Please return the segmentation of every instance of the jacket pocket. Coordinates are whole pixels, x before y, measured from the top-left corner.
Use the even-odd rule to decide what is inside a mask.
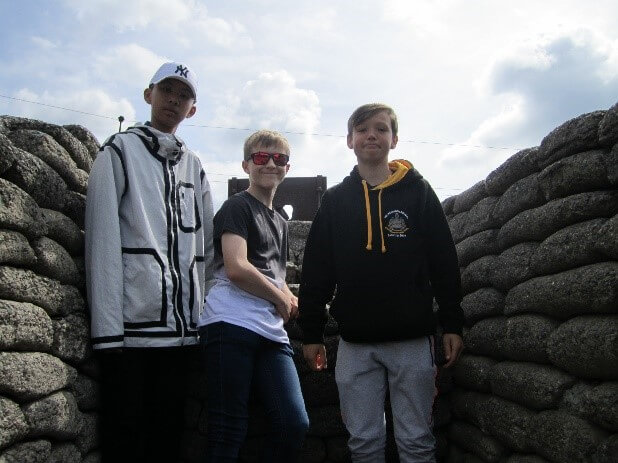
[[[176,185],[176,203],[179,216],[179,226],[182,231],[186,233],[194,233],[201,228],[201,224],[198,205],[194,185],[189,183],[181,182]]]
[[[123,254],[124,288],[123,292],[124,320],[126,328],[136,328],[154,326],[165,326],[167,318],[167,298],[165,280],[165,271],[163,262],[158,254],[154,249],[144,248],[123,248]]]

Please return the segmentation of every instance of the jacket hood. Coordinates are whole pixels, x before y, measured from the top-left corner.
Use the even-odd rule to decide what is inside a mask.
[[[408,183],[424,177],[414,168],[412,162],[402,159],[389,161],[389,168],[392,174],[383,182],[376,186],[370,186],[367,184],[368,188],[372,190],[379,190],[391,187],[401,182]],[[354,166],[353,170],[350,173],[342,182],[353,184],[364,182],[358,171],[358,166]]]
[[[134,126],[128,129],[127,132],[135,134],[140,138],[152,153],[171,160],[177,160],[188,150],[183,140],[173,134],[162,132],[154,128],[148,122]]]
[[[361,177],[358,171],[358,166],[355,166],[349,176],[343,181],[351,185],[360,183],[363,189],[367,223],[367,243],[365,249],[371,252],[373,248],[372,244],[373,238],[372,214],[369,196],[369,190],[373,191],[378,190],[378,212],[381,241],[381,252],[386,253],[386,247],[384,237],[384,229],[382,221],[382,192],[389,188],[396,188],[402,185],[409,184],[423,177],[413,166],[411,162],[402,159],[400,160],[393,160],[388,163],[391,174],[386,180],[378,185],[372,187]]]

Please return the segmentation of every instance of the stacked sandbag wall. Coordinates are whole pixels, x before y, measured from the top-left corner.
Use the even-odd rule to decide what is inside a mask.
[[[614,462],[618,453],[618,193],[618,106],[568,121],[545,138],[540,147],[520,151],[480,183],[443,203],[457,244],[465,296],[463,304],[466,315],[465,352],[456,370],[439,372],[440,389],[435,418],[439,462]],[[83,215],[87,176],[99,144],[87,130],[77,126],[62,127],[26,119],[0,116],[0,462],[96,462],[97,369],[88,344],[88,324],[83,281]],[[301,356],[299,328],[292,322],[288,327],[311,424],[303,452],[302,462],[349,462],[334,376],[338,336],[337,325],[331,318],[326,328],[329,370],[319,373],[308,371]],[[206,441],[205,373],[196,362],[182,461],[200,462]],[[290,258],[287,281],[294,290],[297,286],[308,222],[290,222]],[[243,448],[241,462],[255,462],[267,428],[263,412],[254,401],[247,443]],[[387,462],[397,461],[390,425]]]
[[[618,104],[606,111],[596,111],[568,121],[548,134],[537,147],[520,151],[470,189],[443,202],[458,251],[464,296],[463,305],[466,318],[465,352],[454,372],[455,389],[452,395],[453,419],[448,429],[448,463],[499,462],[509,463],[576,462],[616,463],[618,459],[618,144]]]
[[[28,119],[2,116],[0,120],[0,461],[8,463],[73,463],[98,461],[96,435],[97,407],[96,368],[91,359],[88,322],[84,290],[83,251],[83,219],[88,173],[98,150],[98,142],[90,132],[79,126],[58,126]]]

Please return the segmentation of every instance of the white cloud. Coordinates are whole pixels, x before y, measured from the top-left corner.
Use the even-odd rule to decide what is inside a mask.
[[[126,121],[135,120],[135,110],[126,99],[114,100],[102,90],[94,89],[70,92],[70,94],[45,92],[38,94],[24,87],[14,94],[14,98],[27,101],[12,100],[8,105],[8,114],[36,119],[60,125],[67,124],[75,124],[77,119],[90,130],[97,138],[101,142],[118,129],[118,121],[113,118],[98,117],[97,115],[117,114],[124,115]],[[69,108],[74,111],[68,111],[63,108]]]
[[[443,150],[439,164],[442,168],[456,169],[460,172],[469,171],[490,171],[516,151],[524,147],[514,147],[504,146],[504,141],[511,139],[514,143],[518,138],[508,136],[514,127],[521,127],[526,122],[526,110],[525,105],[521,98],[513,96],[508,104],[504,105],[501,111],[485,120],[471,133],[467,140]]]
[[[191,17],[191,9],[196,6],[193,1],[181,0],[134,0],[130,1],[118,0],[101,0],[85,2],[80,0],[65,0],[65,4],[76,12],[78,19],[85,23],[107,21],[118,31],[143,28],[155,23],[167,23],[175,25],[181,22],[186,21]]]
[[[489,67],[486,77],[488,91],[495,94],[517,92],[529,97],[538,96],[562,96],[575,90],[589,91],[595,85],[608,86],[615,85],[618,74],[618,67],[613,69],[613,78],[608,82],[599,82],[600,71],[606,69],[608,60],[611,56],[612,50],[602,47],[600,41],[590,31],[581,30],[552,37],[539,37],[538,41],[515,48],[498,57]],[[576,88],[581,84],[583,88]]]
[[[189,46],[194,43],[194,37],[199,37],[203,35],[212,43],[227,48],[237,47],[248,48],[252,47],[252,42],[248,35],[244,26],[240,23],[236,21],[228,21],[221,18],[214,18],[206,15],[205,11],[197,17],[195,21],[191,23],[191,27],[184,36],[184,40]]]
[[[345,145],[345,139],[335,138],[326,140],[306,135],[315,132],[318,128],[321,111],[318,98],[314,91],[298,87],[293,77],[286,70],[262,73],[256,79],[246,82],[240,91],[224,95],[217,106],[215,118],[210,125],[250,130],[231,130],[219,132],[209,132],[205,136],[212,148],[208,152],[200,155],[211,183],[215,200],[215,208],[218,208],[227,196],[227,179],[233,176],[247,178],[241,167],[243,140],[255,130],[267,128],[283,132],[291,145],[290,176],[316,176],[316,171],[330,179],[343,177],[339,171],[343,157],[349,151]],[[185,129],[189,138],[196,140],[198,133]],[[353,165],[355,161],[350,161],[349,166]]]
[[[217,125],[244,128],[269,128],[281,131],[312,133],[318,128],[321,111],[317,94],[312,90],[298,88],[294,79],[286,70],[261,73],[256,80],[248,81],[238,94],[228,95],[225,102],[219,105],[215,122]]]
[[[600,57],[599,64],[596,74],[601,80],[604,85],[612,85],[618,77],[618,39],[611,39],[608,37],[597,34],[590,34],[586,36],[591,44],[592,43],[597,55]]]
[[[105,0],[86,2],[79,0],[65,0],[65,4],[75,12],[79,20],[84,24],[91,23],[100,26],[104,24],[119,33],[126,33],[135,31],[146,32],[152,32],[153,40],[164,40],[168,43],[177,43],[189,47],[208,42],[227,48],[238,46],[250,46],[251,42],[243,25],[236,21],[229,21],[209,15],[206,7],[196,0],[133,0],[129,1],[119,0]]]
[[[36,45],[42,49],[47,50],[57,48],[58,45],[52,41],[42,37],[36,36],[31,36],[31,41]]]
[[[239,151],[234,160],[225,162],[212,160],[201,152],[197,151],[196,153],[202,161],[203,166],[210,184],[213,198],[214,208],[216,212],[227,197],[228,179],[233,177],[242,178],[246,178],[247,176],[242,169],[241,165],[242,159],[242,151]]]
[[[340,182],[352,169],[356,162],[355,153],[350,149],[347,146],[345,137],[332,137],[317,139],[319,138],[312,137],[300,141],[292,145],[292,151],[293,155],[290,160],[291,166],[289,176],[315,176],[317,171],[321,175],[327,177],[329,187]]]
[[[615,0],[521,0],[516,3],[455,0],[355,0],[300,2],[253,0],[242,2],[217,2],[202,0],[62,0],[54,5],[24,11],[22,2],[7,2],[0,75],[4,95],[16,96],[21,89],[29,89],[34,100],[112,117],[107,119],[0,99],[0,112],[51,121],[79,123],[94,130],[101,139],[118,130],[117,115],[148,120],[149,109],[140,93],[159,64],[167,59],[187,61],[201,78],[197,114],[178,129],[189,145],[221,163],[213,173],[228,173],[225,161],[231,159],[235,170],[248,130],[220,130],[212,126],[256,129],[265,126],[287,132],[345,134],[345,121],[354,107],[372,100],[393,104],[400,118],[400,144],[391,156],[409,158],[436,188],[465,189],[488,174],[509,152],[466,147],[444,149],[446,143],[518,147],[534,146],[555,126],[583,112],[610,107],[617,100],[618,50],[618,5]],[[327,175],[330,184],[341,180],[356,162],[343,138],[287,134],[293,149],[291,176]],[[131,112],[120,104],[125,98],[132,105]],[[582,26],[595,33],[574,33]],[[213,183],[226,177],[212,176]],[[106,98],[95,97],[100,90]]]
[[[499,108],[479,124],[462,144],[468,145],[528,147],[537,146],[546,134],[561,123],[580,114],[607,107],[607,101],[614,101],[618,92],[618,71],[615,47],[610,46],[589,31],[580,30],[552,37],[540,36],[535,40],[508,50],[493,61],[486,70],[479,86],[482,98],[492,98],[500,104]],[[443,165],[452,167],[473,166],[486,166],[488,162],[503,160],[503,153],[495,150],[471,149],[457,145],[444,151],[441,158]]]
[[[115,47],[107,50],[95,58],[93,65],[93,70],[98,77],[104,80],[111,81],[117,84],[133,86],[137,83],[145,88],[155,70],[164,62],[171,60],[160,56],[150,50],[135,43]]]
[[[430,0],[415,0],[413,3],[408,0],[386,0],[383,4],[383,15],[384,19],[393,22],[405,23],[412,29],[415,34],[422,36],[444,33],[448,32],[448,26],[445,21],[445,13],[454,6],[457,0],[442,0],[438,1]]]

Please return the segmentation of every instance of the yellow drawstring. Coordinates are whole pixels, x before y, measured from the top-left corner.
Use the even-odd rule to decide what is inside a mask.
[[[386,253],[386,247],[384,238],[382,216],[382,205],[381,198],[383,189],[388,187],[400,181],[406,174],[408,170],[412,169],[412,164],[404,160],[396,160],[389,163],[389,167],[392,173],[386,180],[379,185],[373,188],[373,190],[379,190],[378,199],[378,204],[379,220],[381,239],[381,252]],[[367,242],[366,249],[370,251],[372,250],[372,226],[369,193],[366,180],[362,179],[362,183],[364,191],[367,223]]]
[[[368,190],[367,183],[363,178],[362,183],[364,191],[366,211],[367,225],[367,241],[366,250],[372,250],[372,234],[371,215],[370,210],[369,195]]]

